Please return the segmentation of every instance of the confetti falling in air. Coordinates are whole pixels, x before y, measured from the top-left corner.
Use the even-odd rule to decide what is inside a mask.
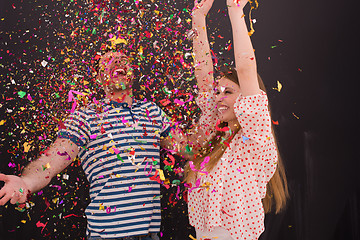
[[[96,78],[97,70],[96,64],[106,49],[113,47],[127,50],[134,59],[133,66],[137,82],[134,94],[138,100],[154,101],[163,108],[169,117],[179,124],[187,125],[191,116],[198,111],[193,97],[194,89],[194,81],[192,70],[191,44],[183,34],[190,28],[189,2],[179,4],[172,1],[84,1],[68,0],[58,1],[30,0],[25,3],[17,1],[9,2],[5,17],[0,19],[1,24],[0,61],[2,91],[0,97],[1,152],[7,152],[6,172],[10,174],[19,174],[27,164],[46,152],[47,147],[55,140],[58,129],[64,128],[64,121],[68,115],[76,109],[101,99],[104,93]],[[24,224],[33,223],[38,227],[38,238],[77,239],[85,225],[83,210],[89,200],[78,196],[85,196],[87,183],[78,161],[74,161],[66,170],[56,176],[48,187],[32,196],[31,204],[18,209],[22,214],[22,221],[11,230],[21,229]],[[159,172],[159,179],[166,188],[172,188],[176,193],[171,198],[172,206],[183,199],[182,194],[184,187],[178,188],[179,184],[173,184],[170,178],[178,178],[182,171],[180,165],[166,156],[170,165],[166,165],[163,172]],[[40,170],[45,171],[53,166],[45,163]],[[71,214],[74,210],[80,214]],[[39,218],[30,220],[35,215]],[[93,140],[99,136],[92,135]],[[123,161],[119,154],[119,162]]]
[[[125,48],[134,59],[132,65],[136,78],[134,96],[140,100],[152,101],[161,106],[168,116],[182,128],[191,126],[192,120],[197,118],[199,111],[194,99],[197,91],[193,71],[192,47],[184,32],[191,28],[190,10],[194,1],[176,1],[162,0],[154,1],[64,0],[30,0],[25,3],[17,1],[9,1],[5,17],[0,19],[1,28],[0,55],[0,73],[2,90],[0,98],[1,153],[5,152],[9,157],[5,165],[7,173],[18,174],[23,170],[24,166],[46,152],[47,147],[53,142],[59,129],[64,128],[64,121],[68,115],[76,109],[91,103],[98,103],[104,93],[96,78],[97,70],[96,64],[108,47]],[[33,222],[38,228],[38,235],[42,238],[77,239],[80,229],[84,229],[85,221],[82,212],[90,200],[78,197],[85,195],[88,183],[79,167],[80,161],[74,161],[69,168],[56,176],[48,187],[33,195],[33,199],[28,206],[16,207],[23,212],[21,224],[16,226],[12,230],[20,229],[25,223]],[[184,184],[181,180],[184,162],[167,153],[163,153],[162,171],[157,171],[158,176],[153,179],[159,181],[166,190],[173,194],[156,196],[166,203],[164,211],[176,205],[186,206],[186,196]],[[209,40],[214,49],[212,55],[216,70],[231,62],[225,56],[233,51],[233,45],[227,34],[221,31],[221,22],[227,16],[223,9],[218,9],[219,16],[208,20],[213,26]],[[146,170],[139,168],[151,177],[156,173],[149,165]],[[36,212],[41,212],[37,219],[29,219]],[[104,212],[115,210],[103,206]],[[113,148],[112,151],[118,156],[119,162],[123,161]],[[90,138],[95,140],[98,136],[94,134]],[[44,170],[52,167],[44,164]],[[51,232],[50,226],[57,230]],[[256,20],[252,19],[251,24],[255,24]],[[74,210],[80,214],[71,214]],[[256,0],[252,6],[257,7]],[[130,186],[129,192],[135,188]],[[162,234],[169,234],[162,230]]]
[[[282,88],[282,84],[278,81],[277,82],[277,87],[276,88],[272,88],[275,90],[279,92],[280,92]]]

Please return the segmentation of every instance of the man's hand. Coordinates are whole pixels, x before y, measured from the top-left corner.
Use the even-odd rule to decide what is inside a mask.
[[[0,205],[3,205],[10,200],[13,205],[17,202],[24,203],[27,199],[28,194],[38,191],[50,183],[51,179],[67,167],[77,155],[79,151],[78,146],[70,140],[58,138],[49,148],[45,154],[41,156],[36,160],[31,162],[23,171],[21,177],[16,177],[18,176],[0,174],[0,181],[6,182],[4,186],[0,191]]]
[[[22,203],[26,202],[27,198],[27,196],[31,193],[27,185],[24,180],[20,177],[13,175],[8,175],[0,174],[0,181],[2,181],[6,183],[0,191],[0,205],[4,205],[5,204],[10,200],[10,204]]]

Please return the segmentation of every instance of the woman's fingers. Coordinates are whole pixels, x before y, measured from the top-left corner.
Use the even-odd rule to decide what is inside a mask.
[[[237,7],[244,8],[244,7],[248,2],[248,0],[227,0],[227,3],[228,7]]]
[[[196,0],[194,2],[194,7],[193,12],[198,12],[203,14],[206,15],[212,6],[214,1],[215,0],[203,0],[199,2]]]

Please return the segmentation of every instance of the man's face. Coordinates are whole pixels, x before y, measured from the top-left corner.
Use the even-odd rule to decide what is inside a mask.
[[[133,78],[132,71],[128,55],[118,52],[108,52],[100,59],[99,66],[99,78],[106,92],[110,93],[125,90],[130,89],[132,84]]]

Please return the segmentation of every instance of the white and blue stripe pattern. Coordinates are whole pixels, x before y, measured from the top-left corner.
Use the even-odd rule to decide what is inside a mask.
[[[160,231],[160,185],[155,181],[149,179],[159,167],[160,158],[159,154],[160,146],[160,136],[166,136],[170,130],[170,124],[162,110],[156,104],[149,102],[134,101],[130,109],[126,103],[108,102],[104,101],[100,106],[92,105],[88,108],[76,111],[65,121],[66,129],[59,130],[59,137],[69,139],[81,148],[79,155],[82,161],[82,166],[90,183],[90,194],[91,202],[85,211],[88,222],[88,230],[92,237],[113,238],[141,235]],[[152,167],[152,173],[148,173]]]

